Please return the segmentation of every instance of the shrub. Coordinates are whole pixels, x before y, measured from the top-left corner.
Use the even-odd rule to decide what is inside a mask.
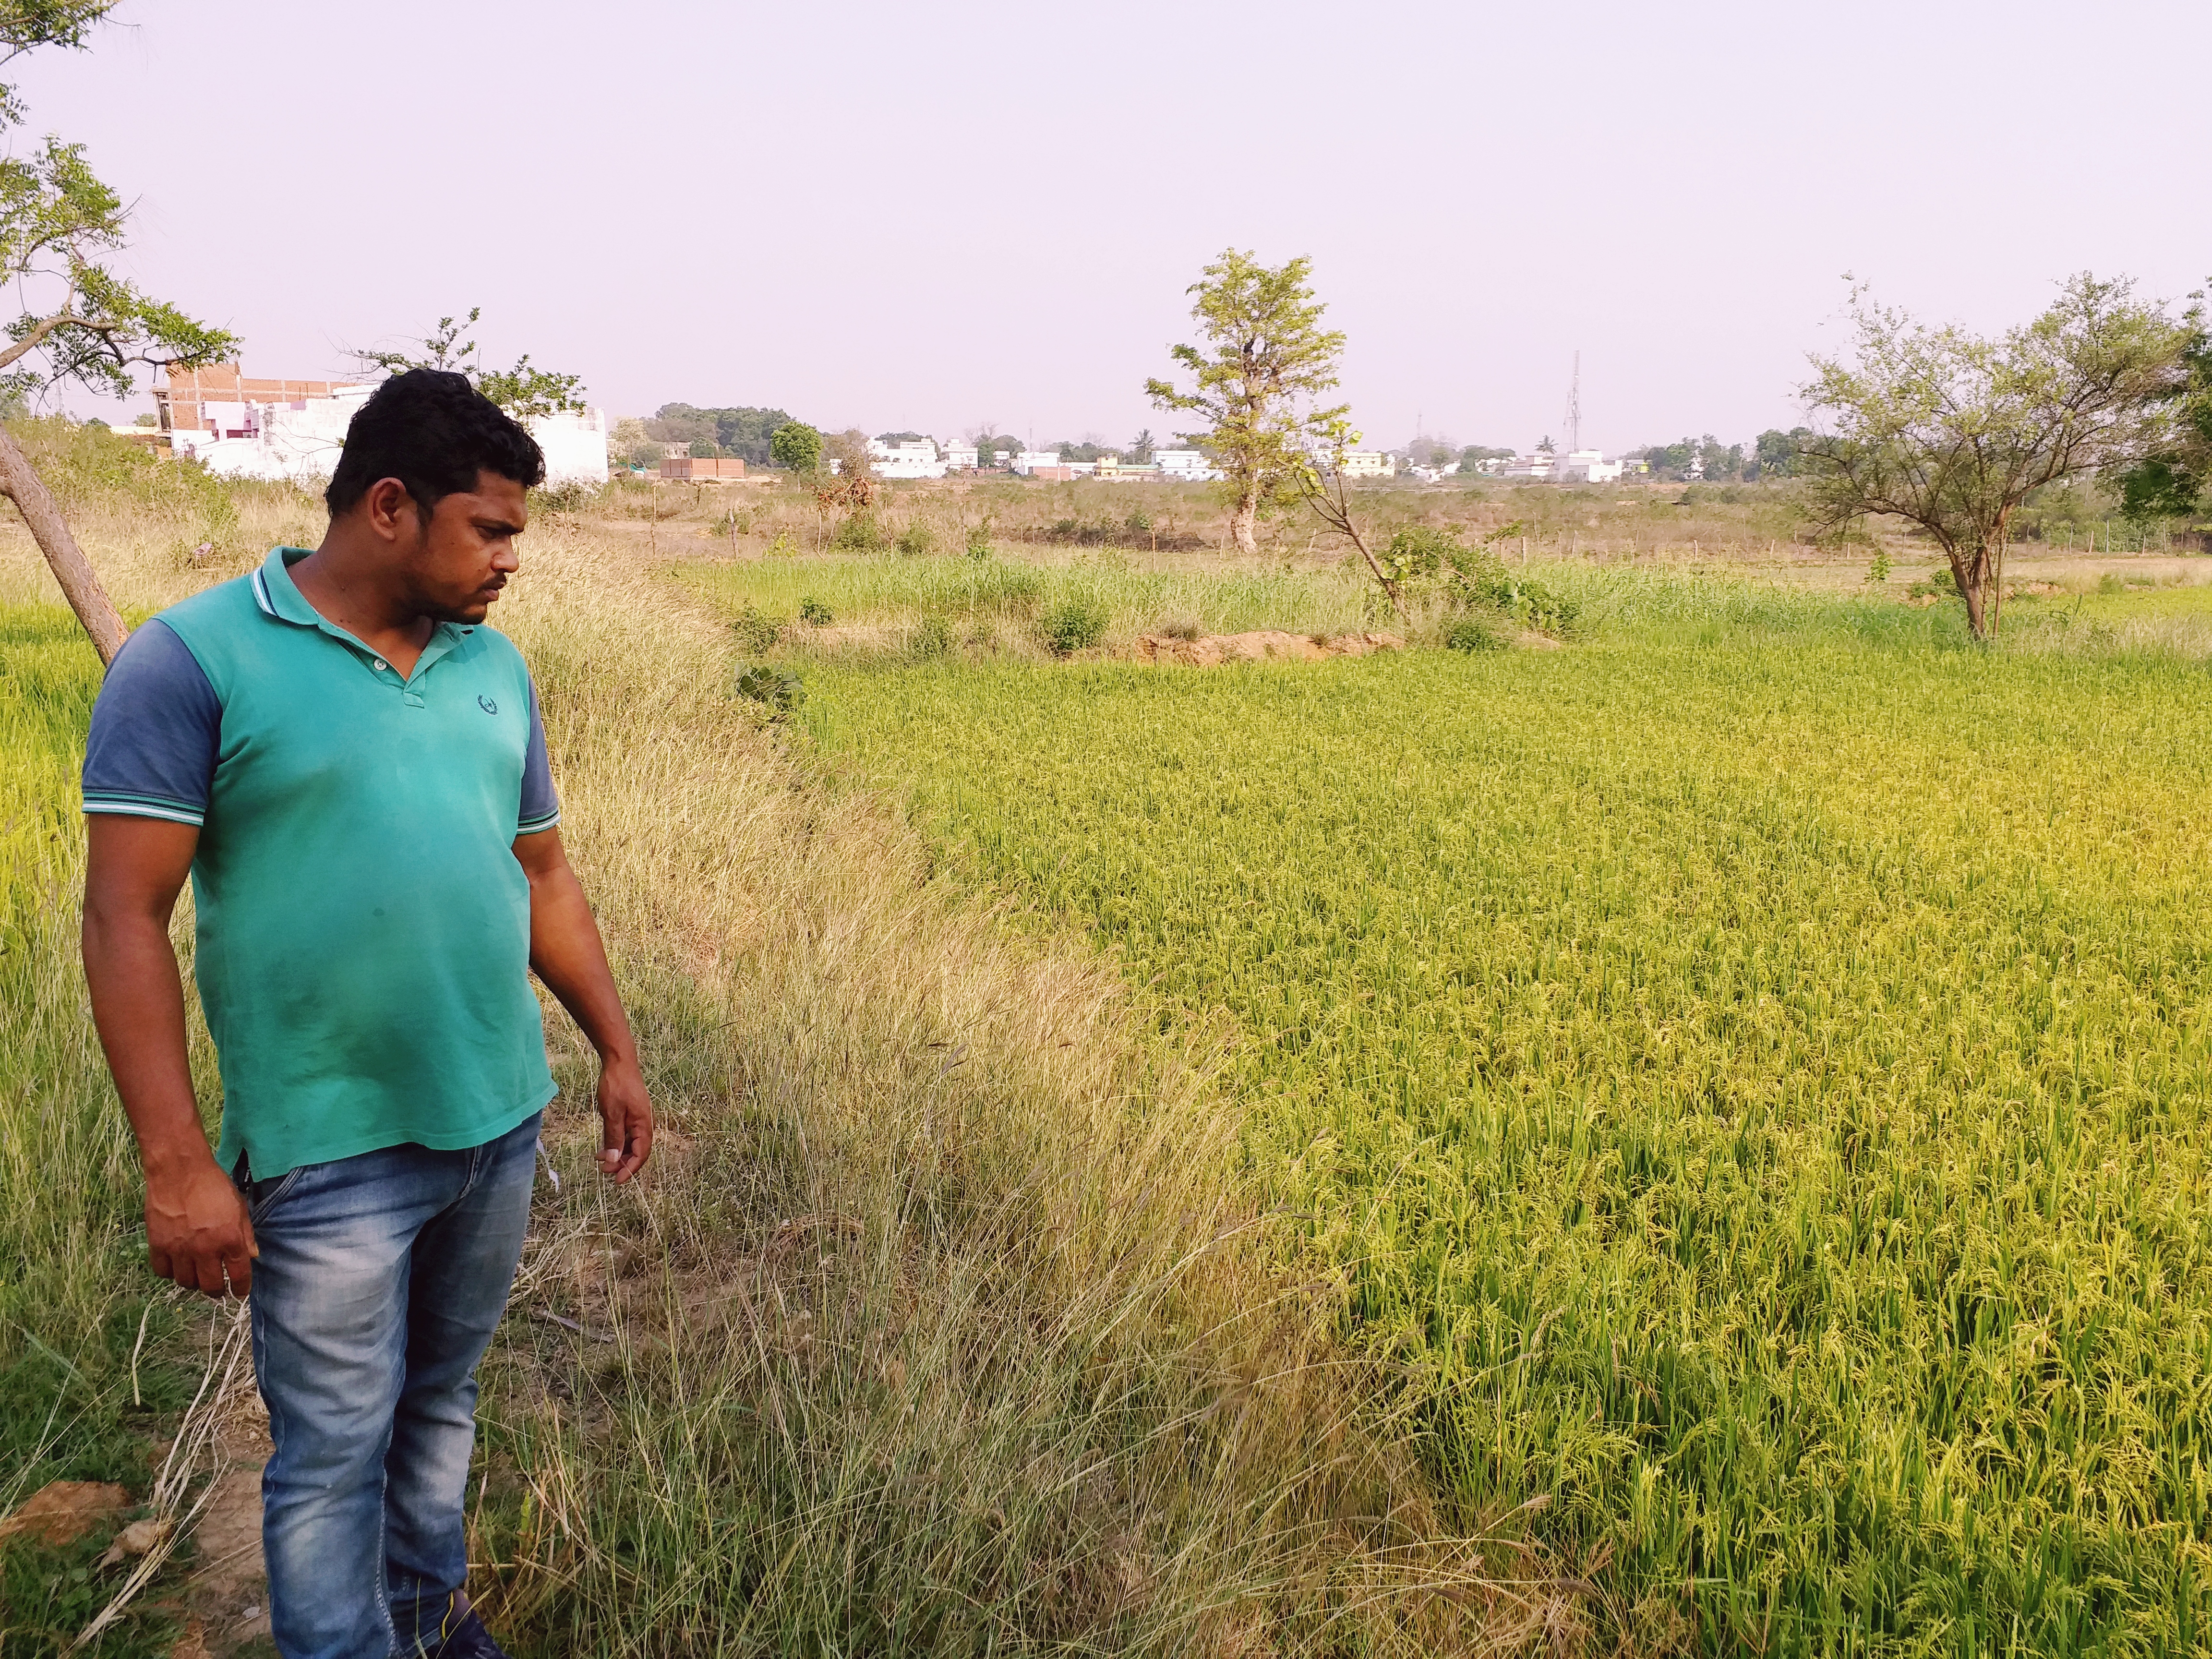
[[[824,603],[811,595],[801,599],[798,613],[800,621],[814,626],[829,626],[835,621],[834,614]]]
[[[1892,561],[1887,549],[1879,549],[1871,562],[1865,580],[1868,584],[1887,584],[1892,569]]]
[[[969,559],[980,562],[989,559],[992,556],[988,523],[969,527],[966,532],[965,545],[967,556]]]
[[[765,556],[772,558],[795,558],[800,550],[798,545],[787,532],[779,532],[765,551]]]
[[[888,544],[887,538],[872,513],[856,512],[846,518],[839,526],[832,539],[833,547],[841,551],[873,554],[883,551]]]
[[[1453,619],[1445,629],[1443,640],[1447,648],[1465,653],[1491,652],[1506,649],[1508,642],[1494,620],[1474,614],[1464,614]]]
[[[787,625],[784,619],[766,615],[748,603],[732,623],[732,631],[748,652],[764,652],[772,647],[782,635]]]
[[[2100,579],[2097,591],[2101,595],[2112,595],[2121,593],[2124,589],[2124,583],[2116,573],[2106,572]]]
[[[913,557],[926,556],[934,550],[936,544],[934,533],[925,525],[917,520],[908,524],[898,535],[895,544],[896,550],[901,555]]]
[[[793,669],[770,664],[752,664],[743,666],[737,674],[735,688],[738,696],[765,706],[778,718],[799,708],[805,701],[805,689],[802,677]]]
[[[571,480],[558,485],[539,488],[530,492],[530,505],[532,510],[547,514],[574,514],[591,504],[597,493],[580,481]]]
[[[1196,619],[1184,617],[1171,619],[1161,625],[1159,631],[1164,637],[1191,641],[1200,639],[1202,631],[1200,624]]]
[[[1449,562],[1468,556],[1469,552],[1450,532],[1418,526],[1395,532],[1379,562],[1391,579],[1401,581],[1437,577]]]
[[[1954,575],[1947,566],[1933,571],[1923,580],[1911,583],[1907,589],[1909,597],[1917,599],[1934,596],[1954,597],[1958,593]]]
[[[1105,607],[1095,601],[1071,598],[1049,610],[1042,619],[1041,632],[1045,643],[1055,653],[1063,655],[1097,646],[1104,635],[1109,619]]]
[[[932,659],[944,657],[951,652],[955,642],[954,630],[949,619],[941,613],[932,612],[924,616],[908,639],[910,653],[919,659]]]

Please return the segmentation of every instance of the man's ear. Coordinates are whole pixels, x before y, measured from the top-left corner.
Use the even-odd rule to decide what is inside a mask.
[[[378,479],[365,494],[364,503],[372,529],[383,539],[411,546],[427,533],[428,515],[401,480],[392,477]]]

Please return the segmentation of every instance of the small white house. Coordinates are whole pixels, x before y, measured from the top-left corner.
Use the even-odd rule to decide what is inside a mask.
[[[1062,464],[1057,451],[1037,452],[1024,451],[1012,456],[1010,463],[1013,471],[1024,476],[1031,475],[1038,467],[1057,467]]]
[[[1574,451],[1555,464],[1553,477],[1562,482],[1607,483],[1620,479],[1626,468],[1620,461],[1607,462],[1601,451],[1592,449]]]
[[[949,463],[939,456],[936,445],[928,439],[904,441],[894,447],[872,439],[868,446],[872,473],[884,480],[943,478]]]
[[[331,395],[278,402],[203,403],[200,411],[207,429],[174,427],[169,434],[174,455],[194,459],[219,476],[307,483],[327,479],[335,470],[353,416],[376,388],[372,385],[336,386]],[[604,483],[608,480],[607,422],[604,410],[593,409],[527,418],[524,422],[545,455],[547,484]]]
[[[975,446],[962,443],[955,443],[947,446],[943,453],[948,469],[955,471],[974,470],[979,464],[979,452]]]
[[[1194,449],[1154,450],[1153,460],[1164,482],[1209,482],[1220,480],[1224,474],[1211,466],[1202,452]]]
[[[1342,475],[1345,478],[1381,477],[1395,477],[1396,469],[1395,459],[1386,452],[1364,451],[1346,451],[1342,453],[1339,463]]]

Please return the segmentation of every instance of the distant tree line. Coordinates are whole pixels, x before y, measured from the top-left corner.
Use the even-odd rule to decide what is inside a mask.
[[[1748,482],[1796,476],[1799,447],[1812,435],[1809,428],[1800,427],[1786,431],[1773,428],[1760,433],[1748,447],[1741,443],[1723,445],[1711,432],[1699,438],[1685,437],[1674,443],[1650,445],[1627,452],[1628,457],[1646,461],[1654,477],[1679,481],[1696,474],[1709,482]]]
[[[749,407],[701,408],[681,403],[665,404],[643,424],[647,436],[656,443],[684,443],[692,455],[703,459],[725,458],[742,459],[752,467],[771,465],[770,443],[776,428],[793,423],[793,417],[782,409]]]

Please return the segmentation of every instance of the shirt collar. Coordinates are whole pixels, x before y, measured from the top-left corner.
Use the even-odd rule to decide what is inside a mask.
[[[257,605],[265,614],[297,625],[322,628],[325,621],[301,595],[289,574],[289,565],[307,556],[308,550],[281,545],[272,549],[263,563],[249,578]]]
[[[376,654],[352,634],[330,623],[305,599],[289,574],[289,566],[307,556],[309,550],[282,545],[273,548],[249,579],[257,605],[267,616],[296,625],[316,628],[369,656]],[[454,647],[473,629],[441,622],[436,625],[410,678],[419,678],[424,670]]]

